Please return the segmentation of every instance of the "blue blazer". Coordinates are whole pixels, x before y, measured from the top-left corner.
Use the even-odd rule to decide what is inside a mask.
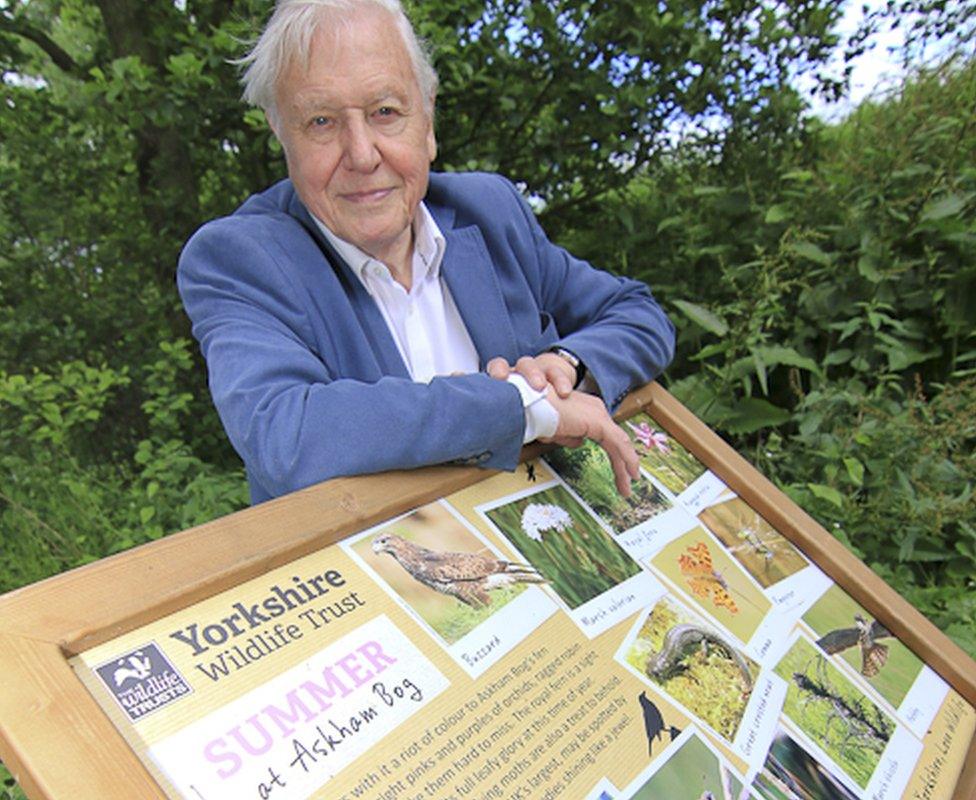
[[[412,381],[378,307],[352,271],[324,239],[287,179],[246,201],[233,215],[206,223],[188,242],[179,261],[178,286],[207,364],[214,402],[229,436],[247,467],[253,503],[333,477],[456,461],[503,469],[516,467],[522,441],[525,414],[516,388],[482,373],[434,378],[428,385]],[[630,389],[654,377],[667,365],[673,353],[673,328],[644,284],[598,271],[548,241],[529,207],[510,183],[497,175],[471,174],[431,174],[426,203],[447,241],[442,273],[478,352],[482,370],[491,357],[502,356],[511,362],[561,344],[581,357],[611,410]]]

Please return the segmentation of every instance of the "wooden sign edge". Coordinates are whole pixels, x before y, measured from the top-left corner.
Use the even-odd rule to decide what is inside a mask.
[[[0,756],[29,797],[48,800],[70,796],[88,796],[95,787],[100,798],[165,798],[141,762],[69,667],[69,657],[331,544],[345,536],[484,479],[487,472],[476,468],[432,467],[427,469],[332,480],[0,596],[0,672],[17,692],[0,694]],[[962,650],[656,382],[632,392],[617,411],[618,420],[643,410],[651,411],[662,426],[851,595],[945,679],[970,704],[976,706],[976,664]],[[953,798],[959,800],[976,797],[976,741],[973,737]],[[98,747],[72,747],[78,730],[86,730]],[[543,449],[536,446],[526,450],[527,458],[536,457]]]

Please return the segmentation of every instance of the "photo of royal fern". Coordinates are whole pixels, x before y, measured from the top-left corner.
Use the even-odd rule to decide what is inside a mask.
[[[694,733],[688,737],[677,751],[641,785],[635,791],[629,788],[627,796],[633,800],[689,800],[739,798],[744,785],[698,735]]]
[[[799,637],[774,670],[789,685],[782,713],[814,743],[861,788],[867,786],[896,727],[894,720],[871,700],[856,686],[809,640]]]
[[[563,486],[557,485],[485,511],[486,516],[536,570],[571,610],[578,607],[640,573],[641,569]]]
[[[921,660],[868,614],[866,610],[837,585],[833,585],[802,618],[816,634],[818,646],[827,654],[841,657],[856,670],[897,710],[924,666]]]
[[[649,415],[641,413],[624,422],[623,427],[630,437],[638,453],[642,467],[669,490],[675,494],[679,494],[706,471],[706,467],[672,437],[657,427],[657,423]]]
[[[524,591],[527,586],[546,582],[531,566],[517,563],[501,556],[458,520],[440,503],[431,503],[352,542],[347,546],[390,587],[405,605],[449,644],[453,644],[490,617],[499,609]]]
[[[729,742],[734,739],[759,673],[759,666],[733,646],[726,636],[666,596],[654,606],[643,622],[633,642],[624,650],[624,660],[639,674],[678,703]]]
[[[779,727],[762,769],[754,779],[753,788],[763,800],[857,800],[857,796],[846,787],[828,769],[805,750],[783,728]]]
[[[725,546],[728,553],[746,569],[761,586],[767,588],[807,567],[809,563],[792,544],[780,534],[757,512],[739,497],[709,506],[698,517],[705,525]]]
[[[543,458],[548,464],[604,522],[616,534],[622,533],[670,508],[672,504],[654,484],[642,477],[632,483],[632,495],[628,498],[622,497],[616,489],[613,472],[608,458],[604,450],[590,440],[586,440],[582,446],[577,448],[560,448],[546,454]]]

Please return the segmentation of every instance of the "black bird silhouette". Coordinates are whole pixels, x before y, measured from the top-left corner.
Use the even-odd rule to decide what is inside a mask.
[[[531,463],[526,464],[527,480],[531,482],[536,482],[537,479],[535,469],[535,464]]]
[[[861,673],[866,677],[874,677],[886,663],[888,656],[888,647],[876,641],[882,638],[888,638],[893,636],[885,627],[875,620],[869,621],[859,614],[854,614],[855,627],[831,630],[815,643],[828,654],[835,654],[859,645],[861,650]]]
[[[638,698],[642,710],[646,734],[648,739],[648,748],[649,756],[653,754],[653,740],[662,738],[662,732],[668,729],[665,726],[662,714],[656,705],[647,697],[645,692],[642,691]]]

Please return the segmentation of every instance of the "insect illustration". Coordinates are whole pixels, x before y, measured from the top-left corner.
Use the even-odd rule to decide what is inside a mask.
[[[729,590],[728,584],[720,573],[714,569],[711,553],[706,542],[698,542],[687,548],[687,552],[679,556],[678,561],[680,569],[694,595],[702,599],[710,599],[716,608],[725,608],[732,614],[737,614],[739,609]]]
[[[756,555],[764,560],[764,565],[767,569],[774,557],[774,553],[767,543],[760,538],[759,532],[750,526],[747,526],[737,533],[737,538],[742,541],[744,545]]]

